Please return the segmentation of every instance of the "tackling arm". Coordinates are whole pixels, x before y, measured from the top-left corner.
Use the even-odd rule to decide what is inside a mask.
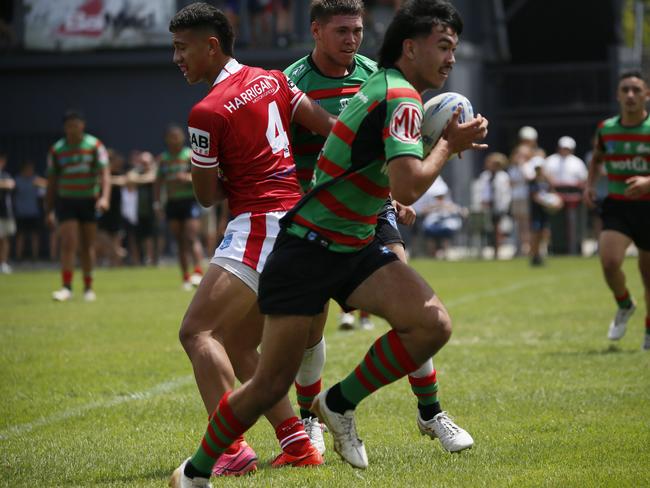
[[[307,96],[305,95],[299,103],[295,110],[292,121],[293,122],[303,126],[315,133],[327,137],[336,120],[336,118]]]

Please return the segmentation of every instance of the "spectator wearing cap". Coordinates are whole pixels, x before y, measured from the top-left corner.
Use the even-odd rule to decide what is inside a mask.
[[[529,146],[533,150],[538,147],[538,132],[534,127],[530,126],[522,126],[518,132],[518,145],[523,144]]]
[[[583,188],[587,178],[588,171],[586,166],[582,159],[574,155],[576,144],[575,140],[569,136],[563,136],[558,140],[557,151],[546,159],[544,165],[544,170],[552,184],[555,188],[568,190],[579,189]]]
[[[544,162],[543,168],[552,186],[561,196],[565,206],[565,210],[553,224],[555,231],[559,231],[561,224],[564,228],[565,237],[561,237],[562,233],[554,232],[555,237],[553,247],[558,252],[563,252],[562,249],[571,254],[576,254],[580,252],[580,244],[585,218],[582,205],[582,191],[586,183],[588,175],[588,170],[583,160],[574,155],[576,144],[575,140],[568,136],[563,136],[557,141],[557,152],[548,157]]]

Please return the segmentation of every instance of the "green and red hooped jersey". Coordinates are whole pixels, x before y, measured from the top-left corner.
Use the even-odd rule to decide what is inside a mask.
[[[84,134],[80,144],[70,145],[64,137],[60,139],[49,148],[47,160],[48,175],[55,175],[57,179],[57,196],[67,198],[97,198],[100,193],[100,177],[102,169],[108,166],[108,152],[100,140],[89,134]]]
[[[284,73],[292,80],[294,84],[331,114],[337,117],[362,85],[377,69],[376,63],[372,60],[357,53],[349,70],[349,74],[342,77],[330,77],[321,73],[313,61],[310,54],[298,60],[285,69]],[[324,137],[313,133],[300,125],[292,124],[291,133],[291,138],[298,179],[303,191],[307,191],[311,187],[313,172],[320,151],[325,141]]]
[[[176,180],[176,175],[181,172],[191,172],[191,149],[188,147],[184,147],[176,154],[172,154],[168,151],[163,152],[159,157],[158,178],[164,181],[168,201],[169,200],[177,200],[194,199],[193,187],[191,182],[182,181]]]
[[[369,244],[374,237],[377,214],[385,203],[390,192],[387,166],[392,159],[407,155],[422,159],[423,151],[421,136],[421,125],[423,112],[421,96],[397,69],[381,69],[371,76],[343,110],[326,141],[314,174],[314,187],[289,213],[284,222],[288,233],[301,238],[313,239],[317,236],[328,241],[330,250],[337,252],[355,252]]]
[[[633,127],[628,127],[621,125],[619,115],[602,121],[598,126],[597,131],[598,144],[602,154],[602,160],[605,165],[608,181],[608,197],[623,200],[630,200],[623,194],[627,186],[626,180],[633,176],[650,176],[650,115],[641,123]],[[650,193],[644,195],[639,199],[650,201]]]

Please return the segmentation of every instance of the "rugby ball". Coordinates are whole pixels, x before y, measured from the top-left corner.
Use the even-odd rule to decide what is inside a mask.
[[[437,95],[426,102],[423,107],[424,112],[421,129],[421,133],[424,151],[424,156],[428,155],[431,150],[436,144],[457,108],[461,106],[461,111],[458,122],[463,123],[474,118],[473,108],[469,100],[463,95],[453,92],[448,92]],[[454,153],[450,158],[456,155]]]

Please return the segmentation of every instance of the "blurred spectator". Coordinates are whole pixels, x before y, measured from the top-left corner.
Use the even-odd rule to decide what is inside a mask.
[[[128,264],[135,265],[141,263],[141,257],[136,233],[136,229],[138,222],[138,193],[137,184],[125,175],[124,184],[121,188],[121,210],[122,224],[125,232]],[[137,159],[139,156],[139,151],[131,151],[129,173],[135,167]]]
[[[543,166],[543,159],[537,157],[531,163],[534,169],[535,175],[534,179],[530,183],[530,192],[531,235],[530,256],[530,262],[532,266],[541,266],[543,263],[542,253],[546,248],[550,238],[550,228],[549,215],[558,211],[562,208],[562,200],[557,193],[555,193],[545,173]]]
[[[538,133],[536,129],[530,126],[522,126],[518,132],[518,141],[517,145],[523,144],[528,146],[533,150],[538,147]]]
[[[544,164],[544,170],[551,183],[556,189],[560,190],[561,188],[582,190],[587,178],[587,169],[585,163],[579,158],[573,154],[576,147],[576,143],[574,139],[568,136],[563,136],[558,141],[557,148],[557,152],[548,157]]]
[[[134,162],[134,166],[127,174],[127,183],[136,187],[137,194],[136,203],[136,220],[134,232],[135,242],[139,256],[144,256],[144,259],[138,259],[139,264],[152,265],[157,261],[155,253],[154,241],[157,236],[157,215],[154,209],[155,194],[154,186],[157,176],[157,166],[152,153],[145,151],[138,153]]]
[[[14,194],[15,214],[17,229],[15,243],[16,260],[20,261],[24,258],[25,243],[26,237],[30,243],[30,252],[33,262],[39,258],[39,246],[43,220],[41,209],[47,183],[46,179],[36,175],[33,161],[25,161],[21,166],[19,174],[15,177],[15,189]]]
[[[117,266],[122,264],[122,260],[126,255],[126,251],[122,246],[122,223],[121,202],[122,192],[121,190],[125,183],[124,168],[124,157],[119,153],[113,149],[108,149],[108,153],[111,178],[111,196],[109,209],[100,216],[98,223],[97,246],[97,258],[99,263],[107,259],[110,266]]]
[[[534,169],[530,166],[529,162],[532,157],[533,151],[529,144],[520,143],[512,150],[510,158],[510,164],[507,171],[510,178],[512,199],[511,211],[515,226],[514,230],[516,251],[516,255],[527,255],[529,250],[530,235],[529,210],[529,183],[535,176]]]
[[[508,164],[508,158],[504,153],[494,152],[487,155],[484,164],[485,170],[479,175],[478,182],[478,191],[482,209],[488,214],[487,223],[488,227],[486,231],[494,248],[494,259],[498,259],[498,253],[505,231],[505,220],[508,216],[511,202],[511,192],[510,179],[508,175],[504,170]]]
[[[442,177],[438,177],[427,191],[413,206],[417,213],[420,231],[423,235],[426,243],[427,253],[431,256],[444,259],[448,258],[448,251],[452,238],[461,228],[463,224],[463,218],[467,216],[467,210],[455,204],[450,197],[449,189]]]
[[[8,264],[8,260],[10,249],[10,237],[14,235],[16,230],[12,205],[12,192],[15,187],[15,182],[9,173],[4,170],[7,163],[7,158],[5,154],[0,154],[0,273],[5,274],[10,274],[13,268]]]

